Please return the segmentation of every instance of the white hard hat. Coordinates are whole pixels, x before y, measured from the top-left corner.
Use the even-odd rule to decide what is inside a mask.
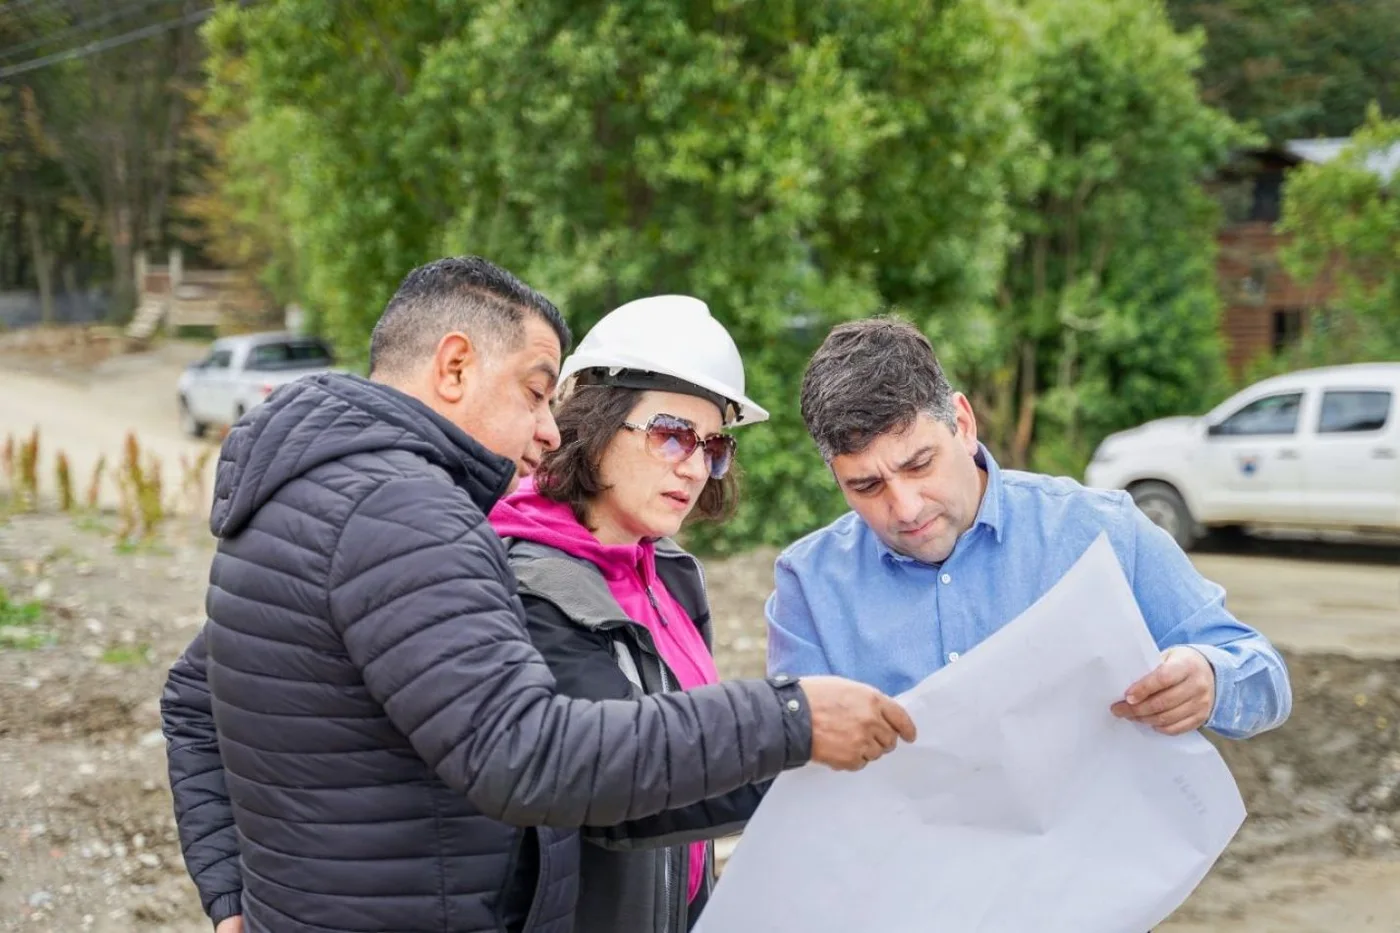
[[[727,426],[764,422],[770,414],[746,396],[744,369],[737,346],[723,325],[714,318],[705,302],[691,296],[665,295],[633,300],[608,313],[592,327],[562,366],[560,377],[561,391],[568,392],[572,382],[695,393],[717,402]]]

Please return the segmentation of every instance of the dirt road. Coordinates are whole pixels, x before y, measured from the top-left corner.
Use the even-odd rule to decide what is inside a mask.
[[[0,583],[14,606],[38,602],[39,620],[0,627],[0,930],[208,933],[192,888],[184,876],[166,788],[157,701],[166,668],[199,626],[211,544],[198,516],[173,522],[154,548],[115,548],[109,518],[50,514],[0,519]],[[1284,728],[1251,742],[1221,746],[1248,802],[1251,819],[1213,873],[1160,932],[1169,933],[1400,933],[1400,590],[1400,554],[1393,550],[1257,544],[1245,554],[1202,553],[1194,558],[1204,572],[1227,587],[1231,607],[1286,649],[1295,687],[1295,716]],[[179,436],[170,399],[178,368],[199,348],[167,347],[158,352],[100,363],[87,375],[0,364],[0,436],[40,424],[48,457],[59,446],[75,459],[116,453],[128,428],[170,463],[204,448]],[[772,551],[707,565],[715,609],[720,670],[729,677],[763,673],[762,603],[771,584]]]
[[[1327,545],[1275,545],[1260,542],[1253,547],[1259,553],[1247,556],[1211,554],[1197,555],[1193,560],[1203,573],[1227,587],[1227,604],[1241,619],[1264,630],[1277,644],[1297,650],[1335,652],[1368,657],[1400,657],[1400,552],[1393,548],[1357,549],[1354,555],[1367,563],[1342,563],[1331,559],[1337,548]],[[1293,550],[1303,556],[1276,556]]]
[[[199,344],[172,342],[146,353],[117,356],[97,363],[90,368],[40,366],[21,354],[0,352],[0,443],[6,436],[27,437],[37,427],[40,432],[41,468],[39,472],[41,487],[51,495],[54,487],[53,458],[61,450],[69,459],[75,486],[81,494],[100,456],[106,459],[108,476],[122,455],[127,433],[134,433],[143,451],[160,459],[169,484],[181,481],[181,457],[193,464],[207,444],[187,437],[179,431],[175,401],[175,383],[184,365],[200,357],[204,348]],[[118,503],[115,483],[102,483],[101,505],[115,509]],[[207,490],[212,488],[212,457],[205,472]]]

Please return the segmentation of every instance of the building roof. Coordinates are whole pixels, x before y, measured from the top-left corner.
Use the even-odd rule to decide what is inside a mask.
[[[1283,147],[1285,151],[1301,160],[1321,164],[1331,161],[1339,155],[1352,141],[1349,137],[1337,138],[1301,139],[1286,142]],[[1388,183],[1400,172],[1400,142],[1371,152],[1366,159],[1366,166]]]

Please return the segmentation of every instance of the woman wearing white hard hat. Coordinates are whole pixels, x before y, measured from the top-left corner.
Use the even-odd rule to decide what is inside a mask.
[[[702,301],[687,296],[658,296],[625,304],[598,321],[563,365],[555,414],[562,440],[534,475],[490,513],[491,524],[507,543],[533,641],[549,663],[564,694],[595,699],[622,698],[694,687],[719,680],[710,648],[710,611],[700,563],[671,540],[690,516],[723,521],[736,503],[735,440],[725,429],[766,420],[769,414],[746,396],[743,365],[736,344]],[[738,830],[751,814],[767,785],[759,785],[636,823],[584,830],[580,844],[580,879],[574,933],[680,933],[691,927],[708,897],[714,874],[712,839]],[[517,870],[518,889],[504,894],[526,909],[534,880]]]

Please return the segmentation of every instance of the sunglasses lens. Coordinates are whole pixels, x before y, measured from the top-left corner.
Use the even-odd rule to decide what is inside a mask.
[[[657,415],[647,424],[646,435],[650,449],[655,455],[672,462],[679,462],[690,458],[701,444],[700,435],[687,423],[668,415]],[[731,466],[736,446],[735,439],[727,435],[716,435],[703,441],[704,460],[711,477],[717,479],[723,477]]]
[[[732,463],[736,445],[735,440],[732,436],[725,435],[710,438],[705,441],[705,456],[711,477],[715,479],[722,478],[728,471]]]
[[[670,423],[657,419],[647,428],[647,435],[650,446],[656,454],[669,461],[681,461],[691,456],[700,442],[695,431],[683,425]]]

